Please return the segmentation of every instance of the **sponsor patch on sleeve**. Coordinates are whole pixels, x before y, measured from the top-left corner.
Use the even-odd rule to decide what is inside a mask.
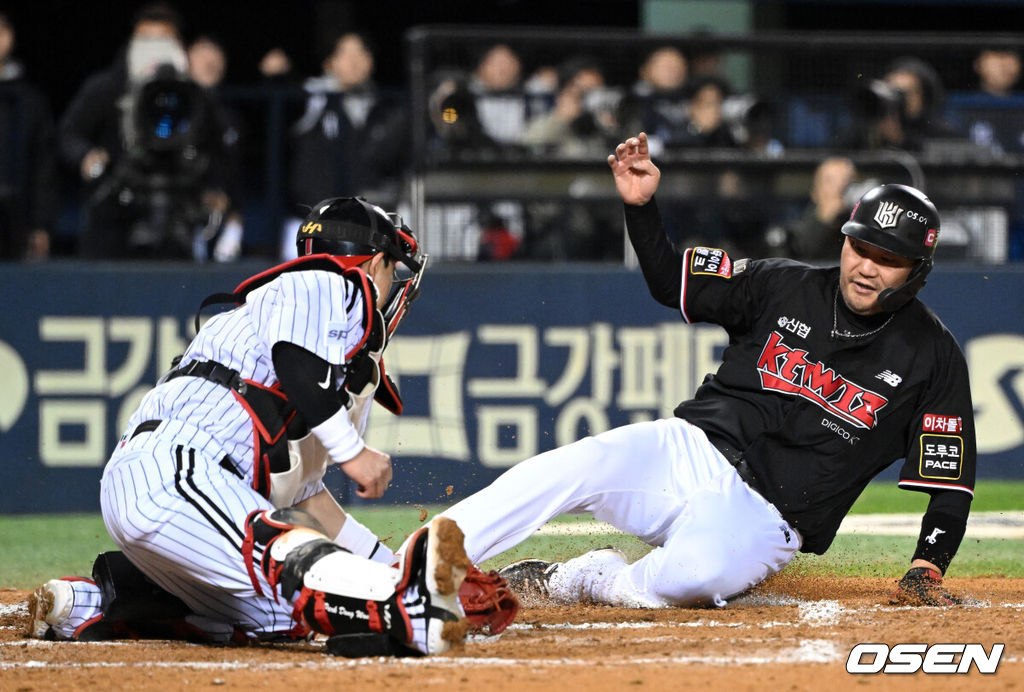
[[[959,479],[961,475],[961,468],[963,444],[962,438],[956,435],[922,434],[920,441],[920,459],[919,472],[922,478],[953,480]]]
[[[348,334],[348,326],[346,322],[340,321],[330,321],[325,328],[325,340],[327,347],[327,360],[332,363],[344,363],[344,358],[346,341]]]
[[[732,274],[732,262],[724,250],[704,247],[696,247],[691,250],[689,271],[691,275],[705,275],[718,276],[724,278],[730,278]]]
[[[923,432],[953,433],[958,434],[962,432],[962,418],[957,416],[951,416],[935,414],[925,414],[923,418],[923,424],[922,428]]]

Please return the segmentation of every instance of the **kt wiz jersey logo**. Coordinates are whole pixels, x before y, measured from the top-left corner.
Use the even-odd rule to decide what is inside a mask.
[[[886,398],[856,384],[819,362],[812,362],[807,359],[808,351],[784,345],[782,335],[773,330],[756,364],[763,389],[804,398],[816,404],[826,411],[859,428],[868,429],[874,428],[877,423],[877,413],[889,402]]]

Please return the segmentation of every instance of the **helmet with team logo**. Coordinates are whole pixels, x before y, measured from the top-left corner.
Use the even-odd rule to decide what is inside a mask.
[[[343,266],[356,266],[382,252],[398,265],[396,276],[382,312],[389,337],[408,312],[409,306],[419,295],[421,281],[428,257],[421,252],[415,235],[398,214],[390,213],[360,197],[340,197],[323,200],[314,206],[299,228],[296,241],[299,257],[321,254],[328,254],[336,258],[343,258]]]
[[[862,196],[855,206],[850,218],[842,227],[842,233],[897,255],[916,260],[906,283],[901,286],[883,290],[878,297],[879,304],[885,311],[893,311],[907,302],[925,285],[927,275],[931,271],[940,228],[938,211],[933,203],[921,192],[913,187],[896,184],[886,184],[875,187]]]
[[[406,265],[413,273],[420,270],[419,246],[413,232],[404,224],[398,215],[389,213],[359,197],[341,197],[327,199],[315,204],[298,229],[296,240],[298,257],[326,253],[334,256],[367,259],[380,252],[384,252],[391,260]]]

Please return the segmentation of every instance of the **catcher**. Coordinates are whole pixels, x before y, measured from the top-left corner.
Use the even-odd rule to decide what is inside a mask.
[[[357,485],[360,498],[381,498],[393,476],[390,456],[365,444],[362,438],[372,399],[399,415],[403,402],[384,368],[383,351],[418,293],[426,261],[413,232],[397,217],[359,198],[332,198],[316,204],[297,234],[298,258],[243,281],[232,293],[212,295],[201,304],[232,303],[234,307],[207,320],[183,354],[142,401],[106,466],[100,486],[104,523],[120,551],[99,555],[91,578],[52,579],[30,597],[31,636],[86,640],[128,636],[218,641],[297,639],[316,633],[328,636],[327,650],[345,656],[435,654],[461,642],[470,626],[500,634],[516,614],[519,603],[496,574],[485,575],[466,559],[460,528],[451,520],[439,518],[412,534],[396,555],[335,501],[322,481],[328,463],[337,464]]]

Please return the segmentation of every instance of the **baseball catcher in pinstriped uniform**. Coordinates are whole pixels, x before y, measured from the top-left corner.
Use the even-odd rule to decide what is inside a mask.
[[[327,464],[337,464],[357,485],[360,498],[381,498],[393,476],[390,456],[365,444],[362,438],[373,399],[399,415],[403,404],[384,367],[383,352],[418,291],[426,260],[412,231],[397,217],[359,198],[332,198],[315,205],[297,234],[298,258],[246,280],[231,293],[212,295],[201,304],[232,303],[234,308],[211,317],[199,330],[183,355],[144,398],[104,469],[100,493],[104,523],[120,550],[98,557],[92,578],[52,579],[30,598],[31,634],[41,637],[90,640],[121,636],[184,637],[201,641],[300,638],[316,633],[328,635],[327,649],[340,655],[418,655],[444,652],[474,626],[500,633],[515,615],[519,603],[496,574],[485,575],[468,562],[457,523],[441,517],[412,534],[396,555],[338,504],[322,483]]]

